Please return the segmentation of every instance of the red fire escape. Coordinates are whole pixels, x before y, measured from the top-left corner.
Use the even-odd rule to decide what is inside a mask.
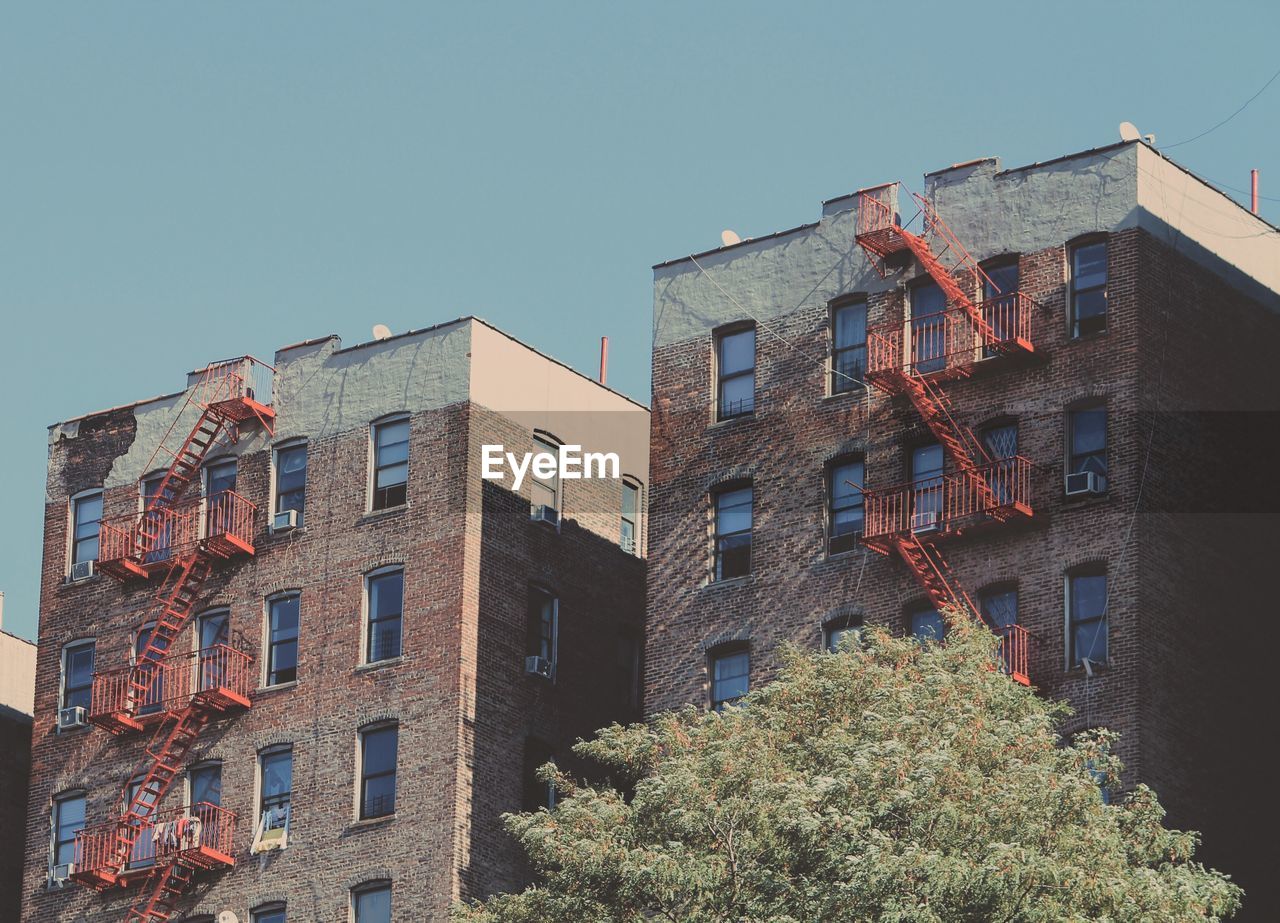
[[[219,715],[249,707],[253,678],[250,656],[223,643],[182,655],[173,646],[188,624],[216,561],[254,552],[256,506],[231,490],[203,497],[199,481],[202,464],[216,446],[236,441],[241,426],[256,422],[272,432],[275,417],[270,398],[274,369],[250,357],[212,364],[200,374],[148,467],[163,463],[167,470],[138,513],[101,521],[98,568],[120,580],[159,578],[153,617],[138,635],[145,638],[130,664],[94,674],[89,720],[117,736],[150,730],[139,772],[123,787],[118,818],[77,833],[72,879],[96,890],[142,883],[125,923],[167,921],[198,870],[234,865],[235,815],[207,802],[161,810],[161,802],[185,766],[186,757],[202,729]]]
[[[922,226],[917,233],[905,229],[897,211],[898,183],[860,192],[856,240],[884,277],[887,261],[910,254],[945,295],[945,309],[935,314],[885,324],[868,329],[866,381],[892,395],[906,395],[953,464],[954,472],[889,488],[865,491],[866,522],[863,543],[880,553],[898,552],[937,608],[957,608],[981,617],[972,600],[952,575],[938,545],[975,529],[1031,518],[1030,493],[1032,464],[1020,456],[995,458],[967,426],[957,421],[943,387],[947,382],[969,377],[980,367],[1025,361],[1034,351],[1031,341],[1032,301],[1020,292],[993,292],[994,297],[979,301],[971,294],[978,287],[996,288],[924,196],[913,194]],[[1001,637],[1001,657],[1006,671],[1017,681],[1029,685],[1030,637],[1025,628],[1015,624],[994,628]]]

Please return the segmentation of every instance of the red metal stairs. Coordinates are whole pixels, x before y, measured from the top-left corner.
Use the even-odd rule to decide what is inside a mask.
[[[208,366],[201,374],[151,461],[166,453],[171,459],[158,487],[133,529],[131,555],[122,556],[119,567],[108,571],[121,579],[134,575],[148,576],[144,558],[162,544],[167,548],[166,532],[172,511],[196,480],[210,451],[224,435],[234,442],[240,422],[256,417],[270,431],[275,412],[260,399],[270,392],[270,380],[260,377],[271,368],[247,357]],[[155,825],[161,802],[182,771],[191,746],[216,712],[227,710],[220,696],[201,691],[179,707],[166,709],[145,750],[143,779],[131,795],[132,781],[122,790],[120,818],[113,826],[106,858],[96,868],[84,870],[77,880],[101,890],[119,881],[140,838]],[[156,593],[157,612],[154,625],[130,669],[126,697],[116,710],[94,716],[94,721],[115,735],[143,729],[137,712],[151,692],[179,635],[188,625],[216,559],[228,555],[207,539],[168,560],[164,579]],[[125,923],[150,923],[169,920],[199,865],[191,856],[203,853],[176,853],[155,864]],[[199,417],[176,451],[164,445],[190,406],[200,410]],[[219,853],[221,865],[234,860],[231,856]]]
[[[971,284],[988,277],[925,197],[912,193],[924,226],[919,235],[905,229],[897,210],[897,183],[860,192],[856,240],[883,277],[886,273],[886,258],[905,252],[910,253],[944,293],[947,303],[961,310],[974,330],[974,351],[1003,348],[1000,338],[961,281],[967,275]],[[891,393],[905,393],[977,499],[975,505],[997,511],[997,517],[1010,515],[987,479],[993,459],[970,429],[957,421],[941,383],[947,378],[967,378],[973,366],[961,364],[936,375],[921,371],[912,363],[896,363],[867,379]],[[923,537],[910,527],[893,535],[887,543],[908,566],[937,609],[959,609],[980,620],[979,610],[952,574],[936,544],[936,535]],[[1021,670],[1008,670],[1018,681],[1026,683],[1026,634],[1017,625],[1001,630],[1007,661],[1011,635],[1023,645],[1019,652]],[[942,241],[936,254],[928,238]],[[950,265],[942,261],[950,254]]]

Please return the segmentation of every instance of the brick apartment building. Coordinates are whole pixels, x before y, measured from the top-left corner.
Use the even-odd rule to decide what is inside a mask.
[[[770,678],[784,640],[817,649],[866,623],[933,637],[945,630],[937,610],[948,600],[969,599],[998,633],[1011,676],[1075,707],[1072,731],[1100,725],[1121,732],[1127,784],[1140,779],[1158,791],[1172,824],[1204,831],[1202,859],[1233,875],[1247,889],[1246,916],[1274,920],[1280,903],[1269,866],[1277,800],[1261,738],[1277,634],[1271,576],[1279,521],[1273,475],[1280,390],[1280,232],[1143,143],[1123,143],[1010,170],[987,158],[928,174],[922,202],[889,185],[827,201],[818,222],[655,266],[650,594],[646,631],[646,710],[729,701]]]
[[[639,716],[644,579],[643,513],[649,431],[648,410],[471,317],[346,349],[332,336],[280,349],[272,367],[240,359],[191,374],[186,391],[57,423],[50,431],[33,755],[21,920],[34,921],[213,920],[230,910],[241,923],[350,919],[365,922],[445,920],[452,901],[518,887],[526,875],[518,849],[501,828],[500,814],[555,798],[532,772],[551,757],[572,766],[568,746],[600,726]],[[585,480],[529,475],[521,486],[482,478],[482,446],[496,443],[519,455],[559,443],[619,455],[621,476]]]
[[[20,884],[23,863],[30,763],[36,645],[3,630],[3,612],[4,594],[0,591],[0,791],[4,796],[0,804],[0,829],[6,832],[0,843],[0,920],[17,920],[20,908]]]

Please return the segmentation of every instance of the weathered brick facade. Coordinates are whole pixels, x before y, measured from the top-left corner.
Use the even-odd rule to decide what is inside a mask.
[[[619,634],[642,632],[644,560],[619,548],[619,480],[571,481],[561,485],[561,528],[530,520],[529,481],[519,494],[480,476],[480,445],[496,442],[519,454],[532,449],[533,427],[601,451],[621,451],[637,481],[647,478],[645,455],[612,444],[621,432],[642,448],[648,433],[647,410],[470,318],[412,334],[340,351],[336,337],[288,348],[276,355],[275,438],[251,427],[232,450],[238,458],[237,491],[259,506],[254,553],[217,566],[198,609],[229,608],[233,645],[253,655],[262,685],[264,599],[283,590],[301,593],[297,681],[253,692],[251,709],[216,722],[200,737],[188,762],[221,761],[222,806],[238,814],[235,869],[201,874],[186,904],[193,919],[231,909],[245,922],[262,903],[285,902],[290,920],[347,920],[352,888],[376,879],[391,881],[393,920],[445,920],[452,901],[519,886],[527,874],[498,817],[523,805],[526,742],[535,737],[562,763],[573,740],[637,712],[617,692]],[[67,581],[68,499],[73,493],[106,484],[105,516],[134,511],[144,462],[178,402],[162,399],[53,427],[48,488],[27,860],[22,883],[23,921],[122,920],[135,891],[48,887],[51,799],[66,791],[85,791],[89,824],[116,817],[121,788],[142,760],[146,735],[111,736],[96,728],[56,731],[61,650],[69,640],[95,638],[98,671],[127,664],[135,632],[151,611],[153,584],[101,576],[74,583]],[[292,815],[287,849],[255,856],[248,853],[257,814],[257,754],[281,743],[293,748]],[[395,814],[373,820],[357,820],[357,735],[360,727],[392,719],[399,725]],[[362,665],[364,574],[390,564],[404,567],[403,642],[400,657]],[[411,414],[407,504],[369,513],[370,422],[392,410]],[[298,437],[307,439],[305,528],[278,534],[267,529],[274,445]],[[525,673],[527,599],[534,583],[559,597],[559,654],[555,683]],[[164,805],[184,803],[179,783]],[[508,368],[514,380],[494,378],[495,368]],[[176,649],[192,649],[189,628]]]
[[[929,193],[978,260],[1017,255],[1022,291],[1034,299],[1034,363],[985,369],[946,387],[956,418],[976,431],[995,421],[1017,422],[1018,452],[1035,464],[1032,522],[954,538],[941,546],[958,581],[976,600],[983,589],[1002,584],[1018,589],[1018,621],[1034,634],[1030,679],[1041,693],[1073,704],[1072,730],[1101,725],[1120,732],[1128,782],[1145,781],[1158,791],[1174,824],[1205,831],[1204,859],[1235,875],[1249,891],[1250,918],[1272,919],[1278,900],[1263,863],[1276,813],[1248,703],[1261,701],[1276,633],[1266,581],[1279,510],[1253,461],[1235,467],[1225,454],[1273,446],[1280,377],[1271,355],[1280,344],[1277,299],[1242,290],[1228,237],[1206,255],[1213,242],[1140,213],[1149,150],[1123,147],[1002,174],[988,161],[932,176]],[[906,286],[925,275],[916,263],[880,279],[855,244],[855,198],[828,202],[822,222],[655,268],[650,594],[646,641],[646,710],[710,701],[710,651],[724,643],[750,646],[752,686],[768,681],[782,641],[817,648],[827,619],[850,614],[905,633],[910,609],[927,598],[902,560],[861,549],[830,556],[825,551],[825,467],[837,457],[863,458],[868,490],[908,482],[911,448],[933,440],[912,404],[874,390],[831,395],[824,364],[831,351],[829,303],[855,292],[867,295],[869,325],[903,321]],[[1108,575],[1108,656],[1091,679],[1067,658],[1066,574],[1090,561],[1104,564]],[[1067,409],[1094,399],[1106,406],[1108,490],[1101,498],[1067,499],[1063,489]],[[1085,233],[1106,235],[1107,331],[1073,340],[1067,322],[1068,244]],[[755,319],[755,413],[718,423],[714,417],[716,330]],[[750,576],[712,580],[713,491],[750,480],[754,490]],[[1207,188],[1208,203],[1262,235],[1266,226]]]

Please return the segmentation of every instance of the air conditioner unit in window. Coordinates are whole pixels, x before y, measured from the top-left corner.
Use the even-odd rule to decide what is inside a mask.
[[[70,580],[77,581],[87,579],[94,575],[94,566],[95,562],[92,560],[76,562],[71,566]]]
[[[275,512],[272,523],[272,530],[278,532],[291,530],[297,528],[297,511],[292,509]]]
[[[545,504],[541,504],[532,507],[531,512],[531,519],[534,521],[547,523],[559,527],[560,518],[558,510],[551,506]]]
[[[525,658],[525,670],[527,674],[540,676],[546,679],[551,679],[553,672],[553,664],[551,660],[547,658],[539,656],[529,656]]]
[[[1088,471],[1069,473],[1065,477],[1065,493],[1067,497],[1094,495],[1102,494],[1105,489],[1105,481],[1094,472]]]
[[[60,709],[58,715],[58,730],[62,731],[87,726],[86,709],[80,706],[74,706]]]
[[[76,869],[73,863],[59,865],[53,866],[50,872],[48,883],[51,888],[61,888],[65,886]]]
[[[918,534],[934,532],[940,529],[939,512],[931,510],[930,511],[920,511],[913,513],[911,519],[913,532]]]

